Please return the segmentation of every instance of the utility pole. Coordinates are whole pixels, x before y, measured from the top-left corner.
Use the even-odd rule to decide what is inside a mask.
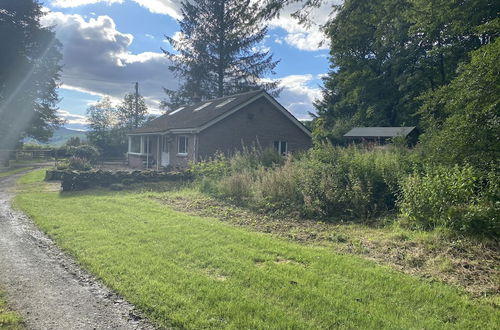
[[[134,125],[136,129],[138,126],[138,112],[139,114],[138,105],[138,101],[139,95],[138,91],[139,85],[138,87],[139,83],[137,81],[135,84],[135,108],[134,121]]]

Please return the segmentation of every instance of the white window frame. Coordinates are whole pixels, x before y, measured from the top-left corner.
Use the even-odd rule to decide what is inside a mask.
[[[129,136],[129,144],[128,153],[130,154],[137,155],[141,155],[143,152],[143,136]],[[139,144],[139,148],[138,152],[134,151],[132,151],[132,139],[134,139],[135,138],[139,138],[140,139]]]
[[[281,140],[278,140],[274,141],[274,147],[277,152],[281,155],[286,155],[288,152],[288,142],[286,141]]]
[[[188,154],[188,143],[189,141],[188,136],[184,135],[179,135],[177,138],[177,155],[182,156],[187,156]],[[184,152],[181,152],[181,140],[184,140]]]

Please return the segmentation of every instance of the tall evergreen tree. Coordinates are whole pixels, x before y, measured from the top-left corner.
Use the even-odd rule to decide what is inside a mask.
[[[173,107],[179,104],[189,103],[198,98],[208,98],[220,97],[257,88],[263,88],[273,93],[278,94],[277,81],[266,81],[262,79],[265,74],[272,73],[279,61],[275,61],[267,50],[258,49],[266,34],[267,28],[259,18],[260,10],[257,3],[250,0],[196,0],[182,2],[182,17],[180,21],[181,32],[179,38],[166,37],[176,52],[163,51],[173,63],[171,69],[183,82],[180,87],[179,91],[165,90],[169,99],[163,106]]]
[[[61,59],[60,44],[53,31],[40,25],[40,19],[43,15],[41,6],[36,0],[0,0],[0,38],[1,42],[0,61],[0,149],[11,149],[22,137],[27,136],[34,138],[40,141],[47,141],[56,127],[62,123],[56,112],[56,105],[59,100],[56,91],[59,81],[59,74],[61,67],[59,63]]]

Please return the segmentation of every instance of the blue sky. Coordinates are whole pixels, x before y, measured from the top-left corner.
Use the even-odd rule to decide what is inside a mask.
[[[88,106],[103,96],[108,94],[116,103],[128,92],[133,92],[133,82],[138,81],[140,85],[140,93],[145,96],[151,113],[160,114],[159,103],[164,96],[162,87],[177,88],[178,81],[168,69],[168,61],[162,53],[160,47],[168,49],[169,45],[164,40],[164,35],[173,36],[180,31],[177,21],[179,17],[180,0],[46,0],[43,5],[49,10],[42,20],[42,24],[54,26],[57,37],[63,44],[63,62],[62,85],[58,92],[62,99],[59,105],[60,113],[67,121],[66,128],[85,129],[85,113]],[[328,71],[328,44],[318,45],[325,39],[317,25],[306,28],[298,24],[290,15],[298,6],[286,8],[279,18],[269,22],[268,35],[259,47],[269,49],[280,62],[275,70],[277,75],[266,77],[272,79],[280,79],[283,90],[278,100],[299,119],[309,118],[308,111],[315,111],[311,103],[320,96],[321,76]],[[323,8],[314,13],[316,22],[325,22],[328,11]]]

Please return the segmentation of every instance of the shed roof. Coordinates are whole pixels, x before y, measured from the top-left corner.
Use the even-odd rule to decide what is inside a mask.
[[[257,90],[248,92],[205,101],[190,105],[184,105],[159,117],[143,126],[132,131],[128,134],[146,134],[161,133],[169,131],[182,130],[186,130],[190,129],[199,131],[251,103],[262,97],[265,97],[309,135],[310,131],[273,98],[263,90]]]
[[[413,131],[416,127],[355,127],[343,136],[346,137],[377,137],[375,138],[382,137],[405,137]]]

